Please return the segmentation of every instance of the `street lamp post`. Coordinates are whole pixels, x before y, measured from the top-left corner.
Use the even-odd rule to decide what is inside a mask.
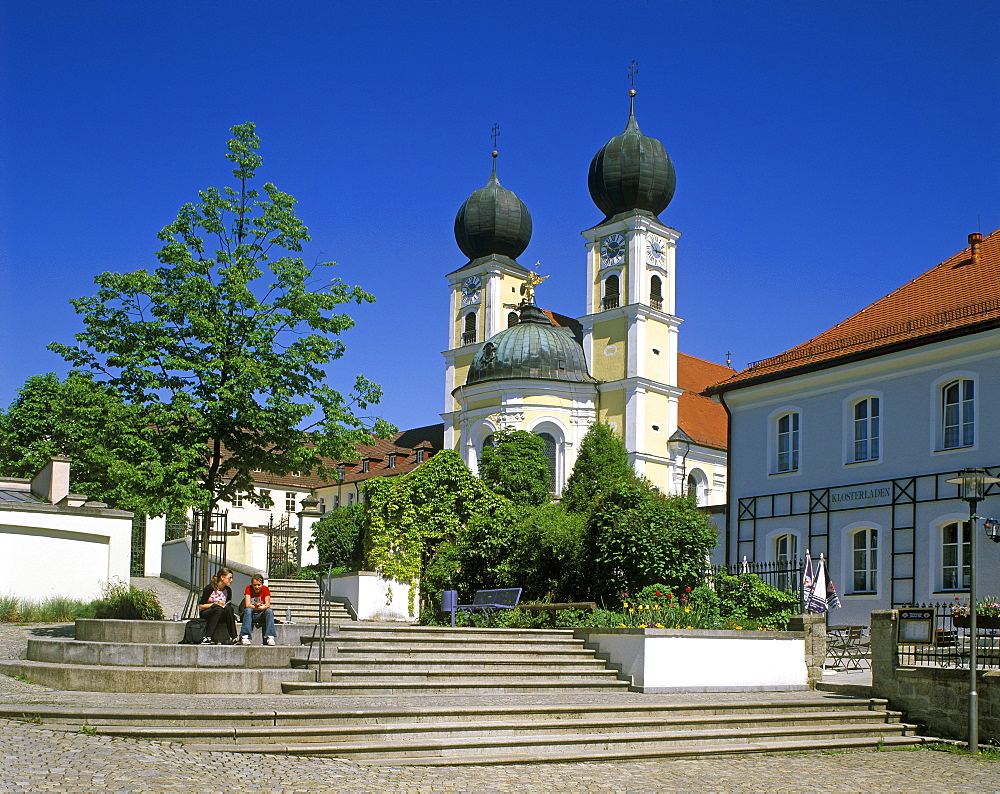
[[[945,481],[959,486],[959,497],[969,503],[970,549],[970,583],[969,587],[970,601],[970,650],[969,663],[970,667],[968,743],[970,752],[979,754],[978,730],[977,657],[976,563],[977,545],[976,521],[979,517],[976,513],[977,506],[984,497],[986,488],[989,484],[1000,483],[1000,478],[989,476],[984,468],[966,468],[961,471],[958,476]]]

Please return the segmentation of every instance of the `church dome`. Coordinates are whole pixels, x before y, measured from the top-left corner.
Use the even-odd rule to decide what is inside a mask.
[[[521,306],[519,322],[491,337],[474,357],[467,376],[466,385],[495,380],[518,378],[528,378],[591,383],[596,382],[588,373],[582,348],[568,330],[554,326],[546,314],[533,305]]]
[[[516,259],[526,248],[530,240],[532,229],[531,218],[527,208],[514,192],[502,187],[496,175],[495,161],[493,172],[486,186],[476,191],[467,199],[459,210],[455,220],[455,235],[459,248],[471,260],[494,254]]]
[[[642,135],[633,112],[630,112],[628,123],[623,133],[614,137],[595,154],[589,168],[588,185],[594,203],[609,218],[621,213],[636,210],[655,217],[667,207],[674,194],[676,183],[674,166],[660,140]]]

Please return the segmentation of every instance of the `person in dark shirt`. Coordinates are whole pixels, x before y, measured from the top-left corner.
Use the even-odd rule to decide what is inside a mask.
[[[206,620],[205,636],[202,640],[202,644],[214,644],[214,635],[220,620],[224,620],[229,632],[230,643],[235,642],[237,637],[236,620],[232,602],[232,591],[230,586],[233,579],[233,571],[223,566],[212,578],[210,583],[202,592],[198,607],[200,616]]]

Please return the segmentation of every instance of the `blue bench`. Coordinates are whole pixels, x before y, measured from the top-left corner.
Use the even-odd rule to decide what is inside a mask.
[[[505,589],[481,590],[477,591],[471,604],[454,604],[452,611],[452,625],[454,625],[455,612],[483,612],[487,617],[487,625],[490,625],[493,614],[499,610],[512,610],[518,606],[522,590],[521,588],[507,588]]]

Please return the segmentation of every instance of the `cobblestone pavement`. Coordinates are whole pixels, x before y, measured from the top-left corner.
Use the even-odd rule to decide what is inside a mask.
[[[219,788],[267,791],[410,792],[438,791],[457,792],[562,791],[635,792],[664,791],[735,792],[866,792],[873,791],[990,792],[1000,790],[1000,763],[930,751],[752,756],[679,760],[426,768],[416,767],[362,767],[342,760],[261,755],[251,757],[225,752],[190,752],[177,744],[90,736],[56,731],[44,727],[0,720],[0,791],[202,791]]]
[[[925,750],[909,751],[822,753],[617,762],[423,768],[419,767],[367,767],[336,759],[187,751],[181,744],[101,737],[55,730],[48,726],[0,720],[0,791],[203,791],[213,788],[251,788],[262,791],[419,792],[597,791],[601,792],[697,791],[702,792],[897,791],[920,792],[1000,792],[1000,762]],[[94,706],[128,706],[137,709],[179,705],[177,696],[157,695],[142,696],[58,691],[0,675],[0,699],[7,703],[53,703]],[[222,711],[239,708],[310,708],[372,705],[362,698],[263,696],[186,696],[183,701],[215,702]],[[73,625],[0,625],[0,657],[20,658],[28,636],[73,636]],[[393,702],[400,706],[426,704],[416,697]],[[818,693],[780,693],[790,699]],[[690,699],[716,698],[720,695],[684,695]],[[633,695],[644,700],[673,697]],[[495,702],[511,702],[509,697],[497,697]]]

